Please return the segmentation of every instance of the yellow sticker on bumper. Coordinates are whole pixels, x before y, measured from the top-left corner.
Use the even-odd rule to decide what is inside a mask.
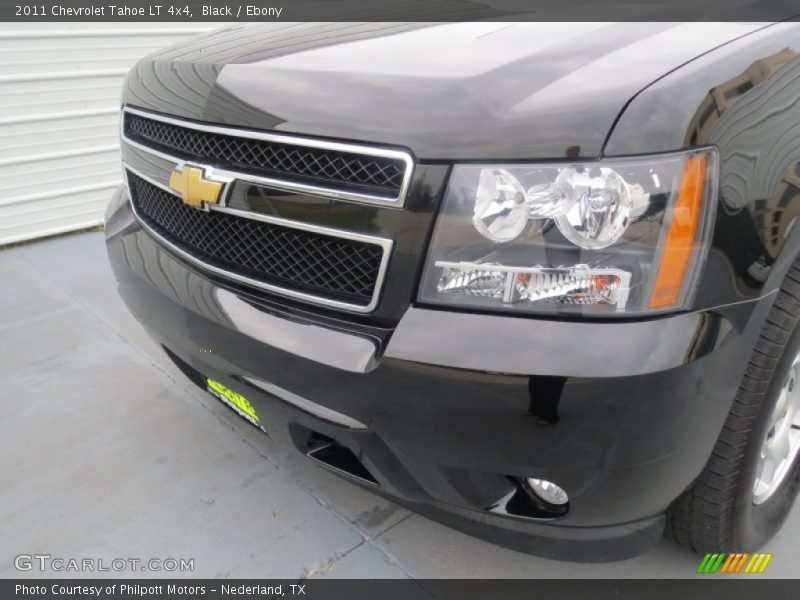
[[[241,416],[256,426],[263,430],[260,420],[254,408],[251,404],[245,397],[229,388],[217,380],[206,377],[207,388],[210,393],[229,406]]]

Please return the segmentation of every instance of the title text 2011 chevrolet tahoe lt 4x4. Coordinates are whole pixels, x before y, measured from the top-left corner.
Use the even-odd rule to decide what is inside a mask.
[[[185,374],[268,434],[358,483],[447,524],[504,545],[553,557],[587,561],[625,558],[651,548],[665,531],[694,551],[748,551],[762,546],[779,528],[798,493],[800,437],[800,25],[795,23],[470,23],[235,25],[141,59],[127,77],[122,100],[121,146],[125,183],[109,205],[106,224],[108,250],[125,303]]]

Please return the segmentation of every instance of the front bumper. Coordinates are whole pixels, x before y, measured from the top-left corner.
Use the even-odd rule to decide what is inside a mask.
[[[108,250],[121,295],[133,313],[187,374],[201,385],[208,375],[248,398],[262,418],[267,435],[306,452],[309,438],[322,436],[351,451],[378,483],[360,483],[421,513],[498,544],[554,558],[586,561],[617,560],[644,552],[660,539],[668,506],[702,470],[724,422],[772,297],[705,312],[646,321],[597,323],[523,319],[410,308],[385,345],[348,333],[345,322],[338,329],[316,326],[209,278],[164,249],[135,222],[127,202],[119,202],[107,225]],[[556,482],[570,494],[569,512],[555,519],[503,515],[488,509],[513,490],[513,477],[535,477]],[[324,411],[364,424],[354,429]]]

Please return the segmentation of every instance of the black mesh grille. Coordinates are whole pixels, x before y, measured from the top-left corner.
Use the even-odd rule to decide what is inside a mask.
[[[146,118],[126,112],[124,123],[126,136],[135,141],[166,152],[176,153],[187,159],[194,158],[228,168],[258,173],[282,179],[357,191],[361,188],[367,188],[373,192],[396,196],[401,188],[406,166],[404,161],[392,158],[377,157],[285,144],[202,131]]]
[[[240,217],[217,211],[206,212],[186,206],[174,195],[128,172],[131,198],[140,217],[160,235],[178,247],[206,263],[233,273],[314,295],[368,306],[376,286],[383,250],[379,245],[324,235]]]

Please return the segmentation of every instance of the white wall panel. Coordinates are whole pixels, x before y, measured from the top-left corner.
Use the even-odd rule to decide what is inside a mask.
[[[122,180],[118,152],[118,113],[121,85],[125,74],[138,58],[158,48],[216,27],[212,24],[116,24],[0,23],[0,245],[97,225],[101,222],[105,207],[114,187]]]

